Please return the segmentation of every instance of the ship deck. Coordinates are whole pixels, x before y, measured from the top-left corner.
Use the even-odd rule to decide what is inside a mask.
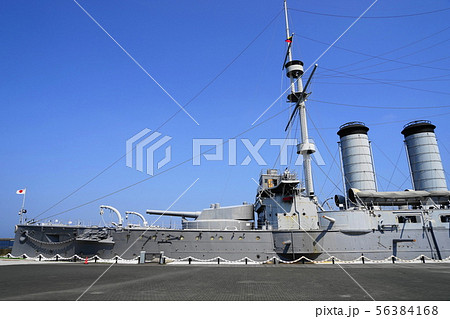
[[[176,301],[207,300],[215,301],[266,300],[281,301],[292,300],[297,301],[324,300],[351,301],[370,301],[371,299],[340,267],[341,265],[376,301],[411,300],[449,300],[450,290],[450,263],[398,264],[355,264],[335,265],[331,264],[259,265],[165,265],[152,264],[136,265],[115,264],[105,274],[80,300],[121,300]],[[0,300],[58,300],[75,301],[111,264],[88,264],[68,262],[33,262],[22,260],[0,260]]]

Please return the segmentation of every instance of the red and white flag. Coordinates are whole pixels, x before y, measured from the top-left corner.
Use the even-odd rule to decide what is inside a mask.
[[[16,194],[25,194],[26,192],[26,188],[24,189],[20,189],[16,191]]]

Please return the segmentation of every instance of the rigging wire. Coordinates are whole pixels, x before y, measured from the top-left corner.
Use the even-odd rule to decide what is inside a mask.
[[[372,141],[371,144],[373,144],[382,154],[394,167],[397,167],[396,164],[393,163],[389,156],[388,157],[384,151],[383,151],[381,147],[378,147],[378,145],[376,143]],[[408,174],[406,174],[400,170],[398,170],[404,177],[406,177],[404,176],[408,177]],[[392,184],[395,186],[397,185]]]
[[[431,34],[417,40],[411,42],[402,46],[395,48],[380,54],[381,55],[375,56],[378,57],[384,56],[394,52],[402,50],[406,48],[414,45],[428,39],[449,29],[450,29],[450,27],[448,27]],[[361,63],[374,59],[376,57],[369,57],[369,58],[358,61],[338,67],[339,69],[343,69],[349,66],[354,66]],[[313,39],[302,36],[302,37],[311,41],[319,41],[314,39]],[[360,54],[360,52],[358,51],[350,51],[353,53]],[[341,49],[345,50],[341,46],[337,48]],[[347,51],[349,51],[349,49],[345,49]],[[364,55],[366,54],[361,54]]]
[[[409,80],[387,80],[383,79],[382,81],[384,81],[389,83],[393,83],[414,82],[446,82],[450,81],[450,79],[434,79],[427,80],[423,79]],[[360,85],[375,85],[374,83],[364,82],[334,82],[322,81],[318,81],[315,83],[330,85],[353,85],[351,86]]]
[[[371,109],[392,109],[401,110],[422,109],[432,109],[449,108],[450,106],[450,105],[432,106],[420,106],[422,107],[416,106],[373,106],[365,105],[347,104],[335,102],[319,100],[311,99],[308,100],[320,103],[336,105],[348,107],[370,108]]]
[[[315,124],[315,123],[312,118],[311,114],[307,111],[306,113],[309,120],[313,126],[322,142],[324,145],[328,153],[331,157],[333,161],[331,165],[332,168],[335,163],[338,168],[339,168],[339,165],[335,157],[329,148],[327,144],[324,139],[320,133],[320,131]],[[316,166],[320,168],[320,169],[327,179],[329,179],[339,190],[339,186],[336,186],[336,185],[332,180],[320,167],[321,166],[316,163]],[[347,183],[348,181],[345,175],[344,178],[346,179]],[[343,185],[343,189],[345,190],[345,185]]]
[[[399,57],[398,59],[400,59],[414,55],[430,49],[440,45],[450,40],[450,38],[428,47],[427,47],[415,52]],[[370,74],[383,73],[398,70],[407,68],[413,66],[417,66],[413,64],[409,66],[399,67],[391,69],[376,71],[369,72],[356,74],[357,75],[365,75]],[[445,68],[441,68],[426,66],[422,66],[425,68],[434,69],[442,71],[450,71],[450,69]],[[367,67],[373,67],[381,65],[389,62],[391,61],[386,61],[378,63]],[[445,59],[446,58],[440,58],[438,59],[434,60],[424,63],[431,63]],[[358,69],[349,70],[350,72],[360,70],[365,68],[356,68]],[[396,62],[400,63],[401,62],[393,60]],[[405,62],[402,64],[406,64]]]
[[[389,182],[389,180],[385,177],[381,175],[378,173],[376,173],[376,175],[377,177]],[[391,184],[397,188],[397,189],[401,189],[401,186],[399,186],[391,182],[389,183]]]
[[[409,122],[415,120],[417,120],[417,117],[413,118],[412,118],[404,120],[389,121],[385,122],[371,123],[366,124],[369,126],[371,126],[388,125],[389,124],[402,123]],[[450,112],[446,112],[448,113],[444,113],[429,115],[428,114],[425,116],[429,118],[434,117],[438,117],[450,114]],[[321,127],[320,130],[338,130],[338,127]]]
[[[446,95],[450,95],[450,93],[448,92],[436,91],[424,89],[415,88],[403,85],[392,83],[381,81],[376,80],[359,76],[357,75],[353,75],[345,72],[337,71],[332,69],[328,69],[323,67],[322,68],[326,70],[331,71],[338,73],[347,75],[352,77],[366,80],[381,84],[388,85],[396,87],[404,88],[413,90],[418,91],[433,93]]]
[[[280,10],[268,24],[255,36],[253,40],[249,42],[247,46],[242,50],[240,51],[238,55],[234,58],[212,79],[195,95],[184,105],[185,108],[198,97],[212,84],[239,58],[268,28],[278,17],[284,10]],[[125,158],[128,153],[126,153],[109,165],[104,169],[73,191],[51,206],[42,212],[38,214],[35,218],[39,217],[75,194],[96,179],[111,168],[116,164]],[[175,116],[182,111],[179,109],[164,122],[155,129],[155,132],[159,130],[175,117]],[[136,146],[134,146],[130,152],[135,150]]]
[[[449,10],[450,10],[450,8],[442,8],[444,9],[439,9],[425,12],[421,12],[409,14],[400,15],[384,16],[370,16],[362,17],[365,19],[383,19],[400,18],[411,17],[425,15],[437,13],[442,12]],[[342,15],[333,14],[317,12],[292,8],[288,8],[291,10],[310,14],[317,15],[333,17],[344,18],[356,18],[356,16]]]
[[[353,69],[346,71],[350,72],[368,68],[380,65],[389,62],[394,62],[410,66],[422,67],[424,68],[449,71],[450,69],[440,68],[428,66],[420,64],[416,64],[400,61],[399,60],[406,57],[416,54],[437,46],[448,41],[449,39],[444,40],[438,43],[428,47],[400,57],[395,59],[392,59],[381,57],[386,54],[377,55],[373,55],[366,53],[345,48],[337,46],[334,48],[341,50],[352,53],[369,57],[371,59],[366,59],[350,64],[343,66],[337,68],[339,69],[343,69],[349,66],[353,66],[359,63],[368,61],[374,59],[379,59],[385,61],[380,63]],[[325,45],[329,45],[328,43],[310,38],[305,36],[298,36],[307,40]],[[449,57],[446,57],[428,62],[424,62],[423,64],[436,62]],[[450,27],[443,29],[446,30],[450,28]],[[365,75],[366,73],[362,74],[357,75]]]
[[[392,173],[389,179],[389,181],[386,187],[386,190],[388,190],[392,180],[395,173],[398,168],[398,164],[402,154],[403,154],[404,147],[400,147],[400,151],[398,156]]]
[[[323,192],[324,188],[326,185],[326,180],[324,180],[324,181],[319,192],[318,198],[319,197],[320,199],[320,197]],[[334,165],[334,162],[333,162],[328,171],[327,174],[329,176]],[[337,149],[335,153],[333,158],[334,158],[338,155],[339,149]],[[327,199],[330,196],[326,196]],[[337,188],[333,189],[333,192],[335,189]]]

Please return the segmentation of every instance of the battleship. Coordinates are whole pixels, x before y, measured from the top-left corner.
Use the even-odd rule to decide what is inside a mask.
[[[305,259],[316,261],[335,259],[349,261],[365,258],[369,260],[385,260],[391,258],[410,260],[421,258],[440,260],[450,258],[450,196],[435,134],[436,125],[424,120],[407,123],[402,130],[413,189],[384,192],[378,191],[368,128],[363,122],[351,122],[343,124],[338,131],[342,180],[346,191],[334,196],[336,210],[326,209],[315,193],[312,168],[312,156],[316,151],[315,143],[309,136],[306,112],[306,103],[310,94],[307,90],[317,65],[303,86],[304,65],[302,61],[294,59],[291,45],[292,41],[285,0],[284,7],[286,27],[287,49],[284,67],[290,86],[286,101],[292,106],[292,112],[286,130],[298,119],[300,126],[300,142],[297,146],[297,152],[303,159],[303,181],[292,169],[267,169],[260,174],[254,203],[223,207],[216,203],[200,211],[167,211],[148,209],[145,214],[154,215],[174,216],[181,219],[181,229],[157,227],[148,224],[144,214],[126,211],[126,215],[135,215],[142,220],[141,224],[126,224],[121,213],[114,207],[106,205],[100,207],[101,214],[108,210],[117,216],[117,221],[108,226],[64,225],[30,221],[24,221],[16,226],[12,255],[33,257],[90,258],[95,257],[106,259],[151,260],[159,256],[172,260],[213,260],[268,262],[274,260],[290,262]]]

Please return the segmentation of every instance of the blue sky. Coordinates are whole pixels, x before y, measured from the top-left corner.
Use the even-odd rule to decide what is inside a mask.
[[[0,60],[0,95],[2,99],[0,170],[0,237],[12,236],[22,200],[16,189],[28,187],[26,207],[30,218],[37,216],[87,182],[125,154],[125,141],[146,127],[171,137],[172,159],[161,171],[174,166],[192,157],[192,138],[227,139],[248,130],[255,119],[277,99],[288,84],[281,67],[285,51],[285,35],[281,1],[270,0],[250,1],[123,1],[79,0],[80,4],[183,106],[217,76],[222,74],[185,108],[199,122],[198,126],[182,111],[160,128],[179,108],[73,1],[5,1],[0,2],[1,43]],[[450,47],[449,10],[425,14],[417,14],[448,8],[448,1],[379,1],[365,15],[370,19],[361,19],[318,61],[319,67],[311,87],[312,94],[307,104],[310,117],[310,131],[326,164],[320,168],[313,166],[316,190],[322,200],[340,191],[324,176],[322,169],[335,184],[340,182],[339,170],[333,162],[337,147],[339,125],[349,121],[363,121],[369,126],[380,190],[396,190],[410,187],[401,129],[409,120],[430,119],[435,125],[445,169],[450,165],[448,118],[450,114],[450,106]],[[142,180],[149,176],[125,165],[124,158],[82,189],[41,216],[66,222],[80,220],[99,224],[98,205],[105,204],[115,206],[122,212],[128,210],[165,209],[198,178],[197,183],[170,209],[175,210],[200,210],[217,201],[226,206],[254,201],[257,178],[261,169],[280,166],[275,161],[278,149],[266,143],[260,152],[269,166],[258,166],[253,159],[248,166],[239,165],[249,153],[238,140],[238,165],[229,166],[227,161],[203,161],[199,167],[189,162],[128,189],[97,201],[95,199]],[[292,31],[296,34],[293,45],[294,55],[308,66],[374,1],[308,1],[290,0]],[[284,138],[288,111],[239,136],[255,143],[261,138]],[[259,121],[264,121],[282,111],[287,105],[282,97]],[[239,56],[265,27],[264,32]],[[168,227],[170,219],[166,218],[161,221]],[[163,149],[155,155],[163,158]],[[70,212],[51,217],[66,210]]]

